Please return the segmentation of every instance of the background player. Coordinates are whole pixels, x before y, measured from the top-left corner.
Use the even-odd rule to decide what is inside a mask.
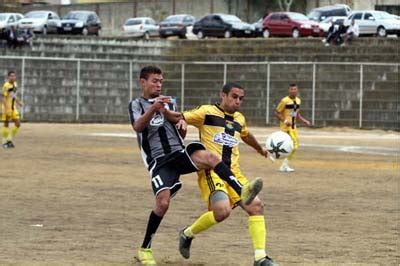
[[[6,81],[3,86],[2,91],[2,119],[3,123],[2,134],[2,146],[6,149],[15,147],[14,143],[12,142],[19,129],[21,124],[20,121],[20,116],[16,106],[17,105],[21,107],[23,104],[16,96],[17,91],[16,72],[12,70],[8,72],[8,76]],[[9,128],[9,124],[10,120],[14,122],[14,126],[10,132]]]
[[[289,163],[293,158],[299,146],[297,129],[296,122],[297,119],[301,120],[306,126],[310,126],[310,122],[301,115],[300,111],[301,99],[297,97],[298,91],[298,86],[294,83],[290,83],[288,90],[288,96],[282,98],[275,111],[275,115],[277,116],[280,121],[280,129],[290,135],[290,136],[293,141],[293,145],[294,147],[288,158],[284,160],[280,168],[280,172],[292,172],[295,170],[289,166]]]
[[[142,69],[140,75],[140,82],[143,92],[142,96],[130,102],[129,107],[130,118],[133,129],[137,132],[139,144],[144,162],[150,173],[153,191],[156,197],[156,205],[150,215],[143,243],[138,252],[138,259],[143,264],[154,265],[156,263],[152,253],[151,244],[152,239],[169,207],[170,198],[182,187],[179,179],[180,175],[186,174],[204,169],[212,169],[241,195],[241,199],[247,204],[251,203],[262,187],[262,182],[259,178],[251,183],[247,183],[242,186],[237,180],[229,168],[215,155],[205,150],[204,146],[200,143],[191,143],[185,148],[180,137],[177,129],[173,123],[164,118],[167,109],[175,110],[175,106],[170,103],[171,97],[161,96],[161,89],[163,80],[162,71],[158,67],[152,66],[147,66]]]
[[[200,133],[200,139],[207,149],[221,157],[224,163],[230,166],[232,171],[240,182],[244,184],[248,182],[246,178],[241,172],[239,164],[239,148],[238,146],[240,139],[253,148],[265,158],[268,153],[266,148],[259,144],[255,137],[250,133],[246,125],[245,117],[239,111],[244,98],[244,88],[240,85],[236,83],[228,83],[223,86],[221,94],[221,103],[213,105],[203,105],[190,111],[183,113],[183,117],[187,123],[198,128]],[[194,236],[210,228],[214,225],[228,218],[232,209],[238,205],[249,215],[248,220],[248,228],[253,244],[255,255],[254,265],[273,265],[273,261],[266,255],[266,234],[265,221],[263,213],[263,204],[258,197],[249,205],[247,206],[242,203],[238,194],[233,190],[211,170],[203,170],[198,173],[198,181],[202,197],[208,204],[208,211],[204,213],[190,226],[185,229],[180,231],[180,242],[179,246],[182,256],[186,258],[190,258],[190,247]],[[185,122],[181,119],[180,124]]]

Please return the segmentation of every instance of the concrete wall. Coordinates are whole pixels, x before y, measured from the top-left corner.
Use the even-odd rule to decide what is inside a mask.
[[[201,104],[218,102],[218,94],[223,84],[224,66],[209,61],[226,62],[232,61],[281,62],[270,66],[270,83],[268,96],[268,64],[258,65],[254,64],[242,65],[233,64],[227,66],[227,80],[240,81],[246,89],[246,98],[243,109],[250,125],[276,124],[272,114],[280,98],[286,94],[288,82],[296,82],[300,88],[303,114],[311,120],[313,113],[313,94],[315,98],[315,109],[314,118],[316,126],[342,126],[359,127],[360,101],[362,96],[362,128],[383,128],[400,130],[400,95],[399,66],[363,65],[363,93],[360,95],[360,65],[316,64],[315,92],[313,93],[313,64],[286,64],[287,61],[328,62],[332,61],[349,62],[379,62],[396,63],[400,62],[400,57],[398,53],[399,39],[385,39],[369,38],[357,40],[349,47],[324,47],[318,39],[305,39],[293,40],[289,39],[251,40],[242,39],[222,40],[215,39],[198,41],[178,40],[164,40],[142,41],[102,39],[62,39],[44,38],[37,41],[32,51],[16,51],[2,50],[3,56],[43,56],[40,60],[25,59],[24,98],[25,104],[24,119],[31,121],[76,121],[78,105],[79,121],[96,122],[127,122],[127,104],[130,98],[140,95],[137,77],[141,67],[158,60],[165,73],[164,94],[176,96],[179,107],[182,103],[185,110]],[[6,77],[7,68],[15,68],[21,77],[22,60],[0,58],[0,76]],[[185,67],[184,98],[182,98],[181,63],[172,63],[177,60],[211,62],[207,65],[196,65],[187,63]],[[86,57],[87,61],[80,62],[79,83],[77,71],[78,65],[77,60],[70,60],[79,57]],[[94,59],[130,60],[132,73],[129,62],[95,61]],[[45,56],[53,56],[69,58],[50,61]],[[79,84],[79,96],[76,95]]]

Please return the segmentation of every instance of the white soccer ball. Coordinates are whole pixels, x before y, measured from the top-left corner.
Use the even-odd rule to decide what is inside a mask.
[[[266,147],[271,156],[277,159],[285,158],[292,152],[293,148],[293,142],[290,136],[286,133],[281,131],[277,131],[268,136],[266,142]]]

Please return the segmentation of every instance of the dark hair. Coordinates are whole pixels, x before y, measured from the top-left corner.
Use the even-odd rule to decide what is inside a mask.
[[[288,88],[292,87],[296,87],[298,85],[295,83],[290,83]]]
[[[7,76],[10,76],[12,74],[16,74],[15,70],[9,70]]]
[[[150,65],[142,68],[140,72],[140,79],[145,79],[147,80],[150,74],[162,74],[162,70],[158,67],[156,66]]]
[[[239,83],[235,82],[229,82],[225,84],[222,89],[222,92],[226,94],[230,94],[229,93],[232,89],[233,88],[238,88],[244,90],[244,89]]]

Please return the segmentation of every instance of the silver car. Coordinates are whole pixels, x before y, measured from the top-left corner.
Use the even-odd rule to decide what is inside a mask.
[[[136,18],[131,18],[127,20],[123,26],[123,31],[125,35],[129,36],[138,37],[142,37],[146,39],[148,39],[152,36],[159,36],[159,27],[155,21],[152,18],[148,17],[138,17]]]
[[[23,15],[18,13],[0,13],[0,32],[7,29],[11,28],[12,26],[16,27],[18,25],[19,19],[20,21],[23,17]]]
[[[32,11],[25,14],[24,18],[19,21],[18,27],[24,29],[31,29],[35,32],[44,33],[42,34],[53,33],[57,33],[57,27],[61,24],[59,16],[54,12],[50,11]]]
[[[396,19],[393,15],[383,11],[377,11],[373,10],[371,11],[355,11],[351,13],[345,22],[346,25],[350,25],[351,20],[355,19],[355,24],[359,25],[359,35],[376,35],[380,37],[386,37],[386,35],[395,34],[400,37],[400,20]]]

